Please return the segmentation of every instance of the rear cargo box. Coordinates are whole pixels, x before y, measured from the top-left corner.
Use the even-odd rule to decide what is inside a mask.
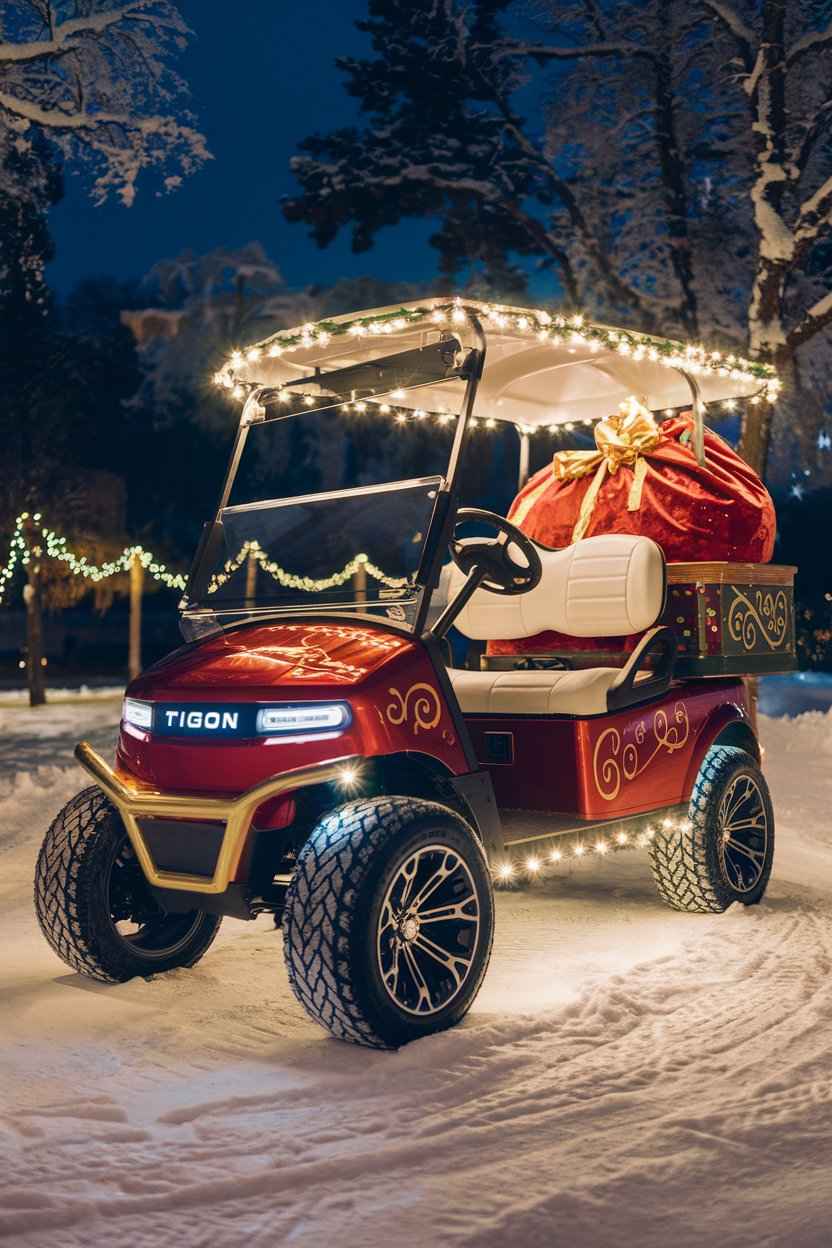
[[[794,567],[768,564],[703,562],[669,564],[667,601],[662,621],[677,633],[677,675],[688,676],[787,672],[796,669],[793,595]]]

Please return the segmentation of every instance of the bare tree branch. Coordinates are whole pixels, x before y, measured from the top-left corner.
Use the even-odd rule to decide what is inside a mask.
[[[79,35],[99,35],[109,28],[128,19],[159,22],[141,11],[147,7],[148,0],[135,0],[135,2],[110,11],[70,19],[53,26],[51,7],[49,13],[51,36],[49,40],[16,44],[0,42],[0,63],[18,63],[46,58],[64,50]]]
[[[702,0],[705,6],[721,23],[734,39],[742,56],[746,68],[750,73],[754,60],[754,52],[757,41],[755,33],[741,18],[737,12],[724,0]]]
[[[811,52],[819,50],[832,44],[832,21],[823,31],[809,33],[798,40],[787,50],[786,61],[790,67],[797,63],[805,56]]]
[[[652,60],[654,55],[651,49],[629,41],[600,42],[574,47],[557,47],[552,45],[538,44],[507,43],[497,50],[497,57],[516,57],[536,60],[541,63],[550,60],[574,60],[587,58],[626,57],[639,57]]]

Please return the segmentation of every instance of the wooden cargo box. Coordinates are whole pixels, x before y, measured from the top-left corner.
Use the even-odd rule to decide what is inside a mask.
[[[788,672],[796,668],[793,588],[795,568],[791,566],[744,563],[703,563],[668,563],[667,601],[661,622],[672,628],[678,637],[676,674],[686,676]]]

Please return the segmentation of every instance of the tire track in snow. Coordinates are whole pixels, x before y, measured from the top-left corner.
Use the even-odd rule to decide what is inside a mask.
[[[232,1244],[233,1218],[301,1237],[305,1246],[330,1242],[354,1191],[361,1192],[362,1244],[385,1243],[391,1222],[421,1243],[499,1243],[502,1233],[523,1244],[545,1242],[546,1227],[560,1226],[564,1244],[624,1242],[624,1230],[646,1244],[665,1244],[670,1199],[687,1173],[705,1182],[710,1201],[737,1214],[737,1233],[721,1231],[724,1244],[749,1242],[766,1184],[776,1187],[797,1138],[822,1140],[832,1126],[829,1078],[823,1074],[831,1011],[822,991],[830,965],[829,903],[804,899],[795,914],[787,898],[753,912],[730,913],[678,956],[644,964],[549,1014],[469,1026],[392,1055],[372,1055],[361,1080],[332,1071],[322,1085],[219,1101],[160,1115],[145,1140],[113,1140],[104,1129],[77,1157],[78,1129],[56,1117],[57,1134],[31,1141],[4,1168],[0,1229],[23,1244],[82,1244],[97,1236],[137,1233],[149,1243],[164,1227],[182,1243]],[[590,1210],[625,1198],[629,1221],[618,1239],[599,1240]],[[807,1236],[820,1229],[818,1198],[804,1191],[801,1216]],[[676,1244],[701,1243],[701,1221],[673,1233]],[[50,1200],[26,1182],[33,1169],[50,1180]],[[646,1225],[645,1200],[658,1212],[653,1231]],[[769,1056],[780,1054],[781,1071],[773,1083]],[[16,1196],[11,1212],[4,1198],[10,1188]],[[339,1046],[327,1045],[336,1069]]]

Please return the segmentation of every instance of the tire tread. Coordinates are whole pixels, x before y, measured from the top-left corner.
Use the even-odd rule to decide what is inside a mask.
[[[391,1047],[368,1020],[357,999],[349,953],[350,933],[362,887],[374,858],[386,840],[403,833],[417,821],[440,813],[444,819],[454,813],[439,804],[425,800],[394,796],[385,798],[357,799],[324,817],[302,848],[287,894],[283,922],[284,955],[290,986],[309,1015],[337,1038],[366,1046],[385,1049]],[[479,844],[472,831],[472,842]]]

